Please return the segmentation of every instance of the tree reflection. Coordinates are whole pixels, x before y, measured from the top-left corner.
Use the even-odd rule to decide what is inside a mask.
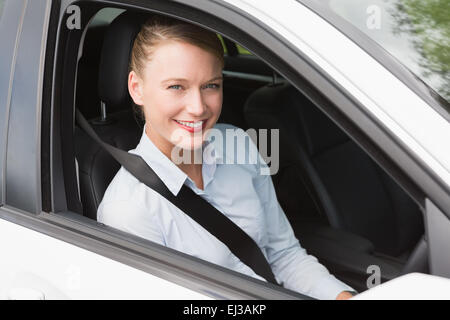
[[[419,64],[424,70],[422,76],[436,84],[432,86],[438,93],[448,101],[450,101],[450,0],[398,0],[395,6],[395,11],[391,13],[397,23],[394,29],[395,33],[407,33],[413,37],[413,44],[415,48],[420,54],[421,58]]]

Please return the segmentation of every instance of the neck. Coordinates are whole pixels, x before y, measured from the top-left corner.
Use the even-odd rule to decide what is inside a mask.
[[[149,130],[146,126],[145,133],[147,136],[154,144],[167,158],[173,162],[196,183],[198,187],[202,189],[202,148],[198,150],[191,150],[181,149],[179,156],[183,159],[191,159],[185,163],[186,162],[177,163],[172,160],[172,151],[175,146],[164,138],[156,136],[155,135],[152,130]]]

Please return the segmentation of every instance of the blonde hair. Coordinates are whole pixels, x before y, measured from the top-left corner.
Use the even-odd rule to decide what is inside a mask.
[[[213,32],[195,25],[165,16],[155,15],[146,21],[142,27],[135,40],[132,49],[129,67],[129,71],[135,71],[142,79],[145,62],[150,60],[156,46],[163,41],[168,40],[182,41],[199,47],[215,55],[224,66],[224,52],[222,44],[217,35]]]

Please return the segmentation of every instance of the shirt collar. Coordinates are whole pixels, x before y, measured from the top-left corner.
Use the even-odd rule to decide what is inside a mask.
[[[189,179],[191,185],[195,185],[191,179],[174,163],[163,153],[155,145],[145,133],[145,126],[139,143],[135,150],[153,170],[172,193],[176,196],[185,182]],[[208,150],[208,152],[204,152],[202,157],[203,161],[202,170],[204,189],[212,179],[215,172],[217,160],[222,158],[221,153],[216,150],[216,144],[212,143],[209,141],[205,141],[204,150]]]

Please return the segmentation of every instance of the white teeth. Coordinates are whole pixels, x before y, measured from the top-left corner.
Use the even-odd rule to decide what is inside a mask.
[[[181,124],[189,127],[196,128],[202,126],[203,122],[204,121],[193,122],[195,123],[182,121],[176,120],[175,121]]]

